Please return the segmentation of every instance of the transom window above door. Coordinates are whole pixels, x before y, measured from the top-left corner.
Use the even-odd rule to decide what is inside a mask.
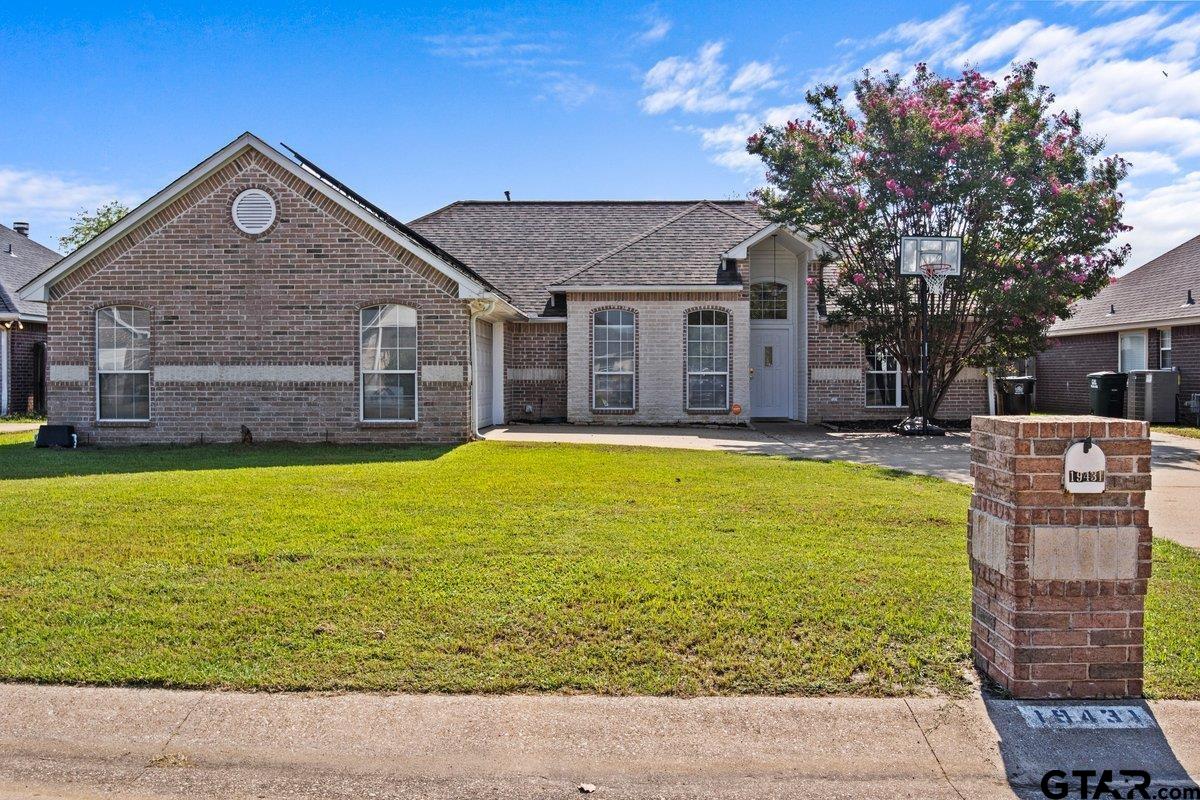
[[[782,283],[770,281],[752,283],[750,290],[750,320],[785,320],[789,319],[788,308],[788,286]]]

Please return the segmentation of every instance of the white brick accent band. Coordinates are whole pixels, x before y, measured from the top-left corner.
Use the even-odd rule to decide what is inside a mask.
[[[1006,568],[1007,538],[1010,526],[1002,519],[978,510],[973,510],[973,534],[971,538],[971,555],[980,562],[1000,572],[1004,572]]]
[[[157,383],[207,383],[212,382],[235,383],[270,383],[285,382],[308,383],[352,383],[355,379],[353,366],[331,365],[159,365],[154,368],[154,378]]]
[[[810,379],[813,381],[823,381],[827,382],[840,381],[856,381],[860,380],[862,376],[862,372],[859,368],[849,367],[836,368],[832,367],[815,367],[810,369]]]
[[[558,368],[511,368],[507,370],[507,376],[509,380],[518,381],[558,381],[565,380],[566,376],[566,369]]]
[[[1138,553],[1138,529],[1134,527],[1106,528],[1090,528],[1040,526],[1033,528],[1030,576],[1035,580],[1134,580],[1137,576]]]
[[[422,382],[445,382],[460,383],[464,381],[464,369],[462,365],[456,364],[432,364],[421,366],[420,370]]]
[[[76,365],[50,364],[48,371],[48,380],[55,382],[86,382],[88,375],[88,368],[84,365]]]

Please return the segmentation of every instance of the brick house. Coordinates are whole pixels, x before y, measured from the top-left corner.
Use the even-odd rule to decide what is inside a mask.
[[[171,184],[110,229],[26,285],[23,296],[50,304],[50,405],[51,422],[73,424],[85,442],[236,440],[243,425],[257,438],[342,441],[461,441],[485,426],[513,421],[743,424],[754,418],[820,420],[897,419],[905,415],[897,366],[821,320],[811,283],[821,246],[761,218],[755,205],[744,201],[457,202],[405,224],[391,217],[293,150],[292,159],[246,133]],[[942,407],[942,417],[963,418],[987,408],[984,378],[963,375]]]
[[[1039,410],[1068,413],[1086,413],[1089,409],[1087,374],[1093,372],[1175,368],[1179,373],[1181,399],[1200,391],[1200,305],[1195,301],[1200,291],[1200,236],[1197,236],[1114,281],[1094,298],[1076,303],[1069,318],[1057,321],[1049,330],[1050,347],[1036,358],[1036,400]]]
[[[0,225],[0,415],[42,412],[45,406],[46,368],[47,310],[44,302],[22,298],[19,293],[21,287],[61,258],[60,254],[29,238],[29,224],[24,222],[14,222],[11,228]]]

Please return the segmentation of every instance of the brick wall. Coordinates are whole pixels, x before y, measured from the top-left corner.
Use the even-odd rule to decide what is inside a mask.
[[[1036,404],[1039,411],[1062,413],[1086,413],[1090,411],[1089,388],[1086,376],[1091,372],[1116,370],[1118,365],[1118,333],[1111,332],[1075,336],[1050,338],[1048,349],[1036,357]],[[1157,351],[1153,351],[1155,364],[1157,360]]]
[[[1142,694],[1143,604],[1151,567],[1151,536],[1144,496],[1150,485],[1150,445],[1145,422],[1104,420],[1097,417],[980,417],[972,421],[972,473],[975,483],[967,525],[973,584],[972,650],[977,669],[1019,698],[1052,698],[1138,697]],[[1106,455],[1106,490],[1099,494],[1068,494],[1063,489],[1064,453],[1072,442],[1089,435]]]
[[[25,322],[22,329],[13,328],[9,333],[9,346],[10,386],[9,409],[10,413],[19,414],[44,411],[45,399],[40,393],[44,388],[44,374],[39,377],[37,352],[39,344],[44,345],[47,340],[47,329],[45,324]]]
[[[631,424],[742,424],[750,417],[749,388],[749,307],[746,295],[717,292],[661,292],[647,293],[568,294],[567,346],[568,362],[567,410],[570,421],[584,423]],[[730,400],[742,408],[742,415],[688,412],[686,408],[684,348],[687,312],[701,308],[720,309],[730,314]],[[594,412],[591,403],[592,312],[603,308],[628,308],[637,314],[635,404],[634,412]]]
[[[527,421],[561,420],[567,418],[567,325],[564,321],[556,323],[505,323],[505,421]]]
[[[815,287],[808,292],[808,359],[809,379],[808,412],[810,422],[829,422],[871,420],[897,420],[907,415],[907,406],[879,408],[866,406],[866,353],[853,328],[846,326],[836,326],[820,321],[817,311],[818,293]],[[986,375],[979,370],[968,368],[961,373],[948,390],[935,416],[943,420],[966,420],[975,414],[987,413],[988,408]],[[831,286],[836,278],[836,267],[828,266],[825,273],[826,282]],[[809,267],[809,275],[815,279],[818,266],[814,261]]]
[[[1173,363],[1180,373],[1180,393],[1181,401],[1186,402],[1193,393],[1200,393],[1200,325],[1172,327],[1172,355]],[[1185,410],[1182,419],[1193,425],[1196,420],[1194,415],[1187,414]]]
[[[76,426],[84,441],[95,443],[237,441],[244,423],[259,440],[340,441],[460,441],[470,436],[469,391],[465,379],[468,356],[468,311],[452,281],[267,159],[250,150],[225,166],[53,288],[50,310],[50,419]],[[418,423],[383,424],[359,423],[359,308],[395,302],[416,308],[418,320]],[[96,422],[94,310],[112,304],[130,304],[151,310],[151,422],[136,424]],[[229,211],[235,195],[249,186],[263,188],[276,199],[279,221],[261,237],[245,237],[232,224]],[[226,367],[220,379],[207,379],[195,367]]]

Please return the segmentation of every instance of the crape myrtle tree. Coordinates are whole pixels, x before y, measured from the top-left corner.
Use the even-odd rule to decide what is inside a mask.
[[[970,69],[955,78],[943,78],[919,63],[908,80],[886,71],[878,77],[867,71],[855,83],[852,109],[835,86],[823,85],[807,93],[811,118],[763,128],[748,139],[748,151],[764,159],[768,186],[755,192],[769,218],[821,241],[837,270],[826,290],[831,301],[829,322],[852,325],[866,347],[880,348],[899,360],[910,414],[933,416],[955,377],[967,366],[989,367],[1040,352],[1053,319],[1067,315],[1071,302],[1097,294],[1128,256],[1128,246],[1115,247],[1112,240],[1128,228],[1121,220],[1123,201],[1117,186],[1128,170],[1120,156],[1101,157],[1103,141],[1083,133],[1079,114],[1053,111],[1054,94],[1036,83],[1036,63],[1019,64],[999,84]],[[929,297],[929,396],[924,410],[918,407],[921,383],[918,279],[897,274],[901,235],[962,236],[962,276],[948,278],[943,295]]]

